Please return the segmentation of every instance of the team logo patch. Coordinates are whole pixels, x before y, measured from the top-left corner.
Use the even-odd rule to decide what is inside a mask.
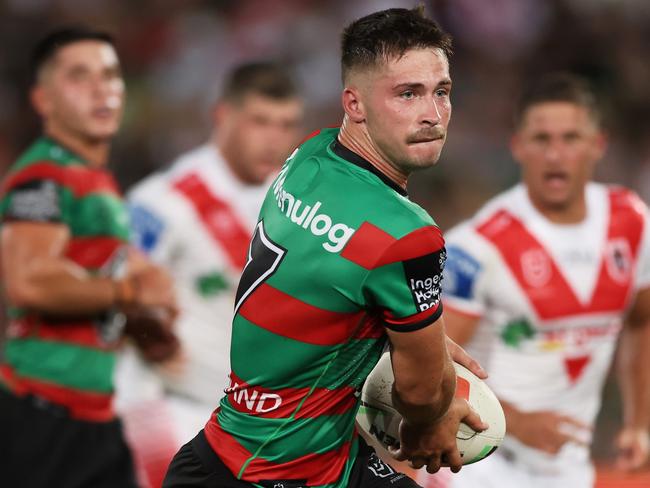
[[[49,180],[41,180],[43,181],[28,182],[12,190],[12,195],[9,207],[6,213],[8,219],[37,221],[42,222],[55,222],[60,220],[61,216],[61,212],[59,202],[59,196],[56,183]]]
[[[451,296],[466,299],[472,299],[474,291],[474,285],[481,270],[481,264],[469,254],[458,246],[450,245],[447,249],[447,261],[444,270],[444,284],[443,292]]]
[[[529,249],[521,254],[521,265],[524,279],[531,287],[540,288],[548,284],[552,276],[552,270],[550,258],[542,249]]]
[[[632,254],[629,242],[623,238],[611,239],[607,244],[606,249],[605,260],[607,272],[614,281],[625,284],[630,279],[632,270]]]
[[[441,292],[442,273],[446,259],[446,252],[444,248],[439,251],[423,256],[403,262],[405,274],[417,311],[422,312],[439,304]]]
[[[156,246],[164,229],[164,224],[161,218],[144,206],[138,205],[130,205],[129,209],[132,231],[132,240],[137,247],[148,253],[152,251]]]

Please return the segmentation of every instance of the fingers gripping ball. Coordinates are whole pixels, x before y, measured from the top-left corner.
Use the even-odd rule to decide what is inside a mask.
[[[127,312],[127,320],[125,328],[125,335],[132,339],[132,341],[145,359],[152,362],[161,362],[169,359],[177,353],[180,347],[180,342],[172,330],[171,325],[171,320],[167,311],[159,308],[150,309]]]
[[[454,363],[457,376],[457,386],[456,395],[466,399],[470,405],[489,426],[486,431],[477,432],[461,422],[457,435],[457,445],[465,465],[476,462],[490,455],[501,443],[505,434],[505,417],[501,406],[495,395],[485,383],[461,365]],[[391,393],[394,378],[389,353],[385,353],[368,377],[362,390],[361,405],[357,417],[357,421],[361,429],[376,439],[385,447],[394,446],[399,443],[399,426],[402,416],[393,408]]]

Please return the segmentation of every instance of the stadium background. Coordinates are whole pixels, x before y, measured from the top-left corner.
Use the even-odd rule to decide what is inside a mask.
[[[307,104],[305,134],[324,125],[336,124],[341,118],[338,36],[345,23],[372,11],[395,6],[413,7],[416,0],[239,0],[0,0],[0,174],[39,131],[37,120],[29,108],[25,94],[28,86],[27,59],[33,42],[51,28],[67,23],[85,23],[114,33],[123,64],[128,93],[125,120],[110,161],[124,189],[146,175],[170,162],[176,155],[204,141],[209,132],[209,110],[223,74],[238,61],[272,58],[286,63],[297,78]],[[526,81],[550,69],[567,69],[587,76],[597,88],[605,111],[605,124],[611,136],[610,149],[598,169],[598,180],[629,185],[650,202],[650,2],[646,0],[432,0],[425,2],[428,12],[454,36],[455,54],[452,63],[454,113],[448,141],[438,168],[411,179],[411,197],[431,211],[444,230],[473,212],[486,199],[515,182],[518,174],[508,150],[512,108],[517,93]],[[593,455],[605,468],[613,457],[613,436],[620,421],[616,384],[609,380]],[[618,474],[603,474],[600,485],[605,486],[650,486],[650,479],[632,478],[624,485]]]

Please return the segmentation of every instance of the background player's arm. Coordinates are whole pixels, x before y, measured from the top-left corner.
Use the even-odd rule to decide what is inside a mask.
[[[94,276],[64,256],[70,236],[67,226],[59,223],[25,222],[8,222],[3,225],[0,240],[0,253],[2,261],[2,275],[8,297],[15,306],[54,315],[81,315],[92,314],[106,310],[122,301],[144,306],[174,307],[173,292],[169,283],[165,283],[159,273],[150,269],[137,275],[138,287],[117,282],[111,278]]]
[[[618,365],[619,381],[623,399],[624,413],[624,424],[618,438],[619,456],[617,462],[618,466],[623,469],[636,469],[640,467],[647,461],[650,450],[648,431],[650,423],[650,288],[645,288],[637,293],[634,303],[626,319],[619,343]]]

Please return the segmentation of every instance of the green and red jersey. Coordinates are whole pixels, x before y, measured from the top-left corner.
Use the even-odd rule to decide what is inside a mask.
[[[3,224],[22,221],[61,224],[69,229],[70,237],[65,256],[90,272],[108,276],[119,272],[125,266],[126,246],[129,236],[128,213],[113,177],[107,170],[92,167],[76,155],[52,139],[44,137],[37,140],[13,165],[3,181],[0,208]],[[124,323],[120,314],[110,312],[90,317],[49,317],[34,311],[17,308],[8,303],[8,335],[4,350],[4,363],[0,365],[0,385],[19,395],[31,394],[68,408],[72,417],[100,421],[112,418],[113,373],[115,358],[113,350]]]
[[[406,333],[432,324],[441,316],[440,282],[446,254],[442,234],[429,215],[372,165],[337,142],[338,129],[324,129],[303,143],[290,157],[266,196],[236,297],[231,346],[231,381],[216,413],[206,425],[205,434],[215,452],[238,478],[260,486],[273,486],[274,481],[293,481],[309,487],[346,487],[358,446],[355,424],[360,389],[386,344],[385,328]]]

